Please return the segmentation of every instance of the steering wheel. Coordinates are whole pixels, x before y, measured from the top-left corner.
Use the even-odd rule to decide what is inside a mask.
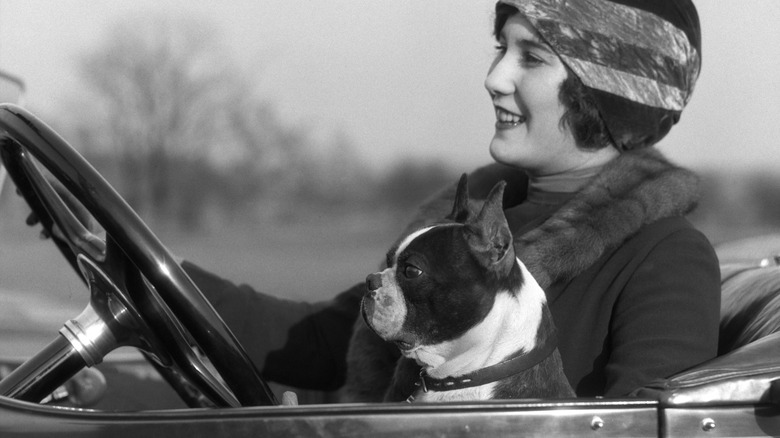
[[[90,303],[82,314],[66,323],[52,343],[0,382],[0,394],[23,400],[38,402],[82,368],[99,363],[107,353],[120,346],[133,346],[142,350],[190,405],[237,406],[278,405],[274,395],[232,333],[173,257],[129,206],[83,157],[49,127],[25,110],[12,104],[1,104],[0,109],[0,157],[19,191],[68,261],[80,274],[90,290]],[[105,236],[95,233],[82,223],[72,200],[76,199],[103,229]],[[50,180],[62,187],[56,191]],[[39,167],[45,168],[50,176],[44,175]],[[202,403],[203,396],[211,403]]]

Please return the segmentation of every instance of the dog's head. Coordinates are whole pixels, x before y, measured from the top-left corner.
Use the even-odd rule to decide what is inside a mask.
[[[503,212],[502,201],[505,182],[501,182],[492,189],[480,211],[475,215],[470,208],[466,174],[459,181],[455,203],[452,212],[443,222],[420,229],[406,237],[395,247],[388,252],[386,270],[368,276],[366,281],[367,291],[362,304],[363,317],[369,326],[386,341],[395,342],[405,355],[418,348],[439,344],[458,338],[485,318],[493,306],[497,293],[518,290],[523,280],[515,258],[512,236]]]

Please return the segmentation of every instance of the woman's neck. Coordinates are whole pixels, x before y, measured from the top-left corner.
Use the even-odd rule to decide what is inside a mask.
[[[572,193],[576,192],[602,170],[603,164],[553,175],[538,176],[529,175],[529,193]]]

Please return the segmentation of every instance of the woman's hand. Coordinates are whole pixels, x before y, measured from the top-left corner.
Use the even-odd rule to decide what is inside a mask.
[[[285,391],[282,395],[282,401],[281,405],[284,406],[298,406],[298,401],[297,394],[291,391]]]

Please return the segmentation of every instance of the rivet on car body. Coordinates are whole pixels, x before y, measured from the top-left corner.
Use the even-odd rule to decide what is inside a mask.
[[[704,418],[701,423],[701,427],[703,431],[708,432],[714,430],[716,426],[715,421],[711,418]]]
[[[592,420],[591,421],[590,426],[592,430],[598,430],[604,427],[604,422],[602,418],[598,416],[593,416]]]

